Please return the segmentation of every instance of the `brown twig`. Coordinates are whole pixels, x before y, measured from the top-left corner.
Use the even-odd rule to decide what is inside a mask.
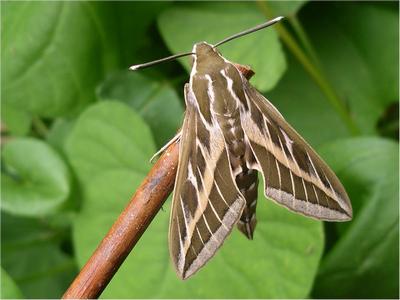
[[[160,158],[155,164],[134,195],[124,210],[113,225],[103,240],[64,294],[62,298],[67,299],[98,298],[102,292],[127,256],[138,241],[173,189],[178,162],[178,153],[179,143],[173,143],[166,150]]]
[[[173,189],[178,162],[179,147],[179,143],[174,142],[165,150],[163,154],[151,170],[112,227],[65,293],[62,298],[67,299],[98,298],[102,292],[132,249],[138,241]],[[250,79],[254,74],[250,67],[242,65],[234,64],[247,79]]]

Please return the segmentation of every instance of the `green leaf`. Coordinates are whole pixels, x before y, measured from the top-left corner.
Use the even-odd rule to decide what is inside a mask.
[[[66,144],[69,136],[71,132],[75,125],[76,119],[65,119],[61,118],[55,120],[52,125],[46,136],[46,141],[60,153],[64,159],[68,161],[68,157],[66,153]],[[72,213],[79,210],[82,199],[81,192],[81,186],[79,186],[79,183],[75,173],[73,172],[71,182],[71,189],[69,197],[66,203],[63,207],[63,213],[69,212]],[[58,216],[55,216],[58,220]]]
[[[267,1],[268,8],[269,7],[270,7],[275,16],[282,16],[289,17],[295,15],[307,1],[305,0],[298,0],[296,1]]]
[[[46,136],[46,140],[50,145],[56,149],[61,153],[64,154],[65,149],[65,145],[69,135],[74,125],[76,120],[74,119],[70,120],[64,119],[58,119],[53,122],[53,123],[51,127]]]
[[[1,299],[23,299],[24,297],[21,291],[15,282],[8,274],[5,270],[1,269],[1,296],[0,294]]]
[[[105,4],[86,2],[59,2],[55,3],[37,2],[6,2],[1,4],[2,10],[1,60],[6,63],[1,64],[2,82],[3,89],[1,93],[3,101],[32,114],[44,117],[51,117],[64,115],[78,111],[89,102],[94,100],[94,87],[107,69],[114,68],[117,64],[117,59],[114,47],[113,35],[107,30],[113,24],[112,17],[112,9]]]
[[[1,121],[3,125],[5,125],[7,132],[8,130],[11,134],[20,136],[27,135],[30,129],[32,118],[30,114],[23,110],[14,107],[9,103],[3,103],[1,111]]]
[[[160,47],[155,47],[153,43],[152,25],[161,11],[172,4],[171,2],[163,1],[119,1],[112,4],[115,8],[117,13],[118,35],[121,47],[120,53],[123,58],[123,65],[126,67],[143,58],[143,61],[148,61],[154,58],[156,54],[152,52],[159,52]]]
[[[170,200],[165,206],[164,210],[160,211],[148,229],[101,296],[105,298],[277,298],[306,298],[309,292],[317,269],[323,245],[323,237],[321,223],[290,212],[260,197],[257,214],[259,220],[253,241],[247,240],[236,228],[213,259],[193,277],[186,281],[181,281],[177,276],[170,262],[167,242]],[[140,182],[142,177],[136,173],[121,170],[104,173],[91,181],[87,188],[81,213],[74,224],[74,239],[79,265],[84,264],[124,207]]]
[[[1,234],[2,238],[1,249],[1,256],[2,266],[14,280],[21,290],[26,298],[60,298],[77,272],[77,268],[73,259],[62,251],[60,245],[60,238],[66,233],[58,232],[47,224],[45,219],[38,219],[15,217],[3,213],[1,216]]]
[[[372,3],[332,3],[327,6],[322,3],[310,6],[303,10],[305,27],[316,49],[329,80],[341,98],[347,105],[351,114],[363,133],[376,134],[376,123],[389,104],[398,101],[398,53],[399,49],[398,36],[398,11],[386,6]],[[319,13],[324,10],[324,18],[315,18],[315,13]]]
[[[158,23],[161,33],[169,48],[173,53],[177,53],[190,51],[194,43],[204,41],[214,44],[226,37],[249,28],[266,21],[264,16],[257,8],[256,3],[243,3],[238,2],[227,5],[223,3],[194,3],[176,6],[163,12],[158,19]],[[265,91],[274,87],[286,69],[285,58],[277,34],[274,29],[270,28],[263,31],[242,38],[234,42],[219,47],[224,57],[233,62],[245,65],[250,65],[257,75],[251,82],[259,89]],[[182,63],[189,72],[191,68],[187,59]]]
[[[52,213],[64,203],[68,196],[70,191],[70,175],[67,167],[59,154],[55,151],[47,144],[41,141],[30,138],[21,138],[19,139],[14,139],[7,143],[2,150],[3,169],[1,187],[2,209],[13,214],[26,215],[40,215]]]
[[[348,9],[342,11],[341,7],[336,7],[335,12],[340,11],[339,25],[342,31],[346,31],[346,36],[351,38],[354,47],[358,53],[361,60],[368,65],[368,74],[364,74],[363,78],[368,76],[370,81],[374,83],[374,88],[379,96],[372,100],[388,104],[398,99],[399,89],[398,83],[399,79],[398,67],[399,61],[398,50],[399,52],[399,26],[398,28],[399,17],[398,10],[372,3],[365,5],[358,3],[358,5],[349,5]],[[373,41],[370,37],[374,37]]]
[[[95,176],[102,172],[115,169],[131,169],[146,172],[150,165],[149,160],[154,153],[155,146],[151,137],[150,129],[147,126],[137,114],[125,104],[117,102],[106,101],[91,106],[79,117],[66,142],[66,151],[69,159],[79,179],[83,182],[88,182]]]
[[[399,189],[398,158],[399,148],[397,143],[377,138],[358,138],[338,141],[327,146],[322,149],[322,154],[338,175],[346,188],[354,207],[354,220],[346,225],[345,230],[341,230],[343,236],[323,260],[315,285],[313,295],[318,298],[398,298],[399,292],[399,275],[398,271],[399,259]]]
[[[122,101],[134,108],[150,127],[158,147],[161,147],[176,134],[182,123],[183,111],[181,101],[172,86],[166,81],[160,81],[160,79],[152,79],[137,73],[127,71],[115,74],[107,79],[100,87],[98,91],[98,97],[105,100],[110,99]]]

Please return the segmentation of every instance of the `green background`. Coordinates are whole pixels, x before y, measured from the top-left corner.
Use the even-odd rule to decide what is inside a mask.
[[[195,2],[11,2],[1,1],[1,171],[1,298],[59,298],[112,224],[151,167],[148,159],[172,137],[181,125],[184,111],[183,86],[188,80],[190,68],[188,57],[136,72],[129,72],[127,67],[190,49],[195,42],[204,40],[212,43],[278,15],[287,16],[281,24],[221,46],[220,50],[227,59],[250,66],[257,73],[251,81],[322,156],[342,181],[352,201],[355,216],[349,223],[323,223],[292,213],[260,196],[257,212],[258,224],[253,242],[247,240],[235,229],[215,257],[191,279],[183,282],[178,279],[169,260],[167,240],[170,199],[165,205],[101,296],[107,298],[399,298],[399,218],[398,129],[399,57],[398,2],[348,2]]]

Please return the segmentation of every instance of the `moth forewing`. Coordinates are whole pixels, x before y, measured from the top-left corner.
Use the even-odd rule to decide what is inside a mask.
[[[244,90],[249,106],[249,111],[242,111],[241,118],[244,131],[250,147],[256,159],[257,163],[254,167],[263,174],[265,185],[265,196],[292,210],[314,218],[331,221],[346,221],[352,219],[352,210],[350,201],[342,185],[334,173],[312,148],[285,120],[272,104],[249,84],[246,79],[242,77]]]
[[[204,118],[202,109],[197,104],[196,95],[191,86],[185,85],[185,96],[187,107],[180,143],[181,143],[176,181],[174,190],[173,201],[170,223],[169,241],[171,257],[178,275],[183,279],[189,277],[208,261],[222,244],[241,214],[245,201],[235,184],[227,150],[225,146],[223,135],[217,124],[210,119],[211,123]]]

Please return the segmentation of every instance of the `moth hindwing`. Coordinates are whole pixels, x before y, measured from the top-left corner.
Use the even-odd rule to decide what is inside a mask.
[[[336,176],[317,154],[287,122],[272,104],[250,85],[237,66],[221,56],[213,46],[203,42],[195,45],[192,51],[194,60],[189,82],[185,87],[186,114],[180,136],[179,162],[175,184],[170,222],[169,239],[170,254],[178,275],[184,280],[192,275],[212,257],[235,225],[251,240],[256,224],[257,170],[264,177],[264,193],[266,197],[291,210],[313,218],[330,221],[346,221],[352,218],[352,208],[346,192]]]

